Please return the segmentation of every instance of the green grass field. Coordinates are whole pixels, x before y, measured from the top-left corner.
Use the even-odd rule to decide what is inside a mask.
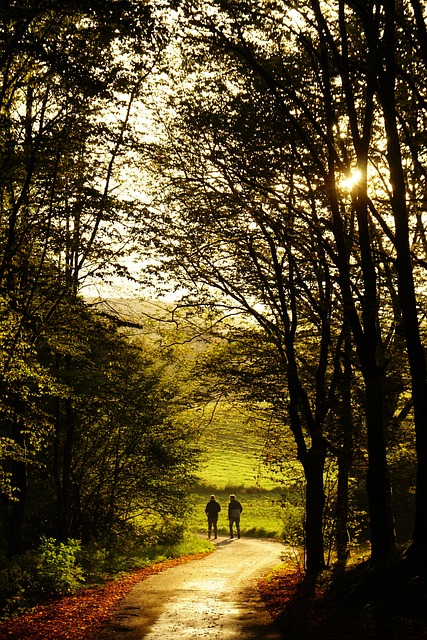
[[[201,483],[220,489],[238,487],[249,489],[257,488],[270,490],[276,488],[277,484],[270,478],[267,470],[263,464],[263,456],[265,444],[261,429],[249,428],[246,423],[246,416],[231,404],[223,402],[213,412],[213,407],[206,410],[204,417],[204,426],[201,431],[200,445],[203,451],[202,461],[199,473]]]
[[[229,403],[222,403],[211,416],[207,411],[206,425],[203,430],[200,443],[204,452],[199,471],[199,483],[194,487],[193,502],[193,511],[189,525],[190,530],[204,534],[207,530],[207,521],[204,510],[211,494],[215,494],[222,508],[218,522],[218,532],[223,535],[228,535],[227,510],[230,492],[236,494],[244,509],[241,519],[241,527],[242,535],[261,537],[280,537],[284,526],[284,515],[280,506],[281,493],[279,485],[271,479],[263,463],[264,441],[262,435],[253,428],[249,430],[241,413]]]

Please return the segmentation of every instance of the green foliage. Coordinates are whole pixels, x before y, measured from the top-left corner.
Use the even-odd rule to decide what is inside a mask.
[[[303,503],[298,504],[292,503],[289,499],[282,502],[283,526],[282,537],[283,541],[290,545],[301,547],[304,545],[305,534],[304,530],[305,508]]]
[[[124,236],[134,225],[136,208],[129,197],[116,189],[128,155],[120,151],[132,140],[131,123],[125,114],[143,90],[143,84],[165,41],[166,33],[154,19],[151,5],[130,0],[87,3],[65,1],[60,4],[18,1],[1,5],[0,82],[2,89],[0,101],[0,201],[0,490],[6,498],[5,527],[9,554],[19,553],[47,531],[61,539],[98,537],[109,532],[117,535],[134,512],[151,506],[158,495],[174,486],[178,474],[184,481],[173,497],[184,498],[184,485],[191,468],[189,439],[184,427],[176,433],[168,408],[175,392],[152,363],[142,356],[143,349],[132,349],[118,335],[117,326],[94,315],[78,296],[88,276],[107,280],[117,274],[128,277]],[[47,488],[39,503],[34,504],[34,483]],[[171,501],[163,509],[171,511]]]
[[[141,568],[166,559],[175,558],[211,550],[211,545],[205,540],[201,540],[198,536],[189,534],[177,542],[169,541],[158,541],[151,544],[149,539],[145,536],[143,532],[139,531],[131,537],[124,537],[116,541],[114,545],[107,548],[99,543],[90,544],[82,547],[78,555],[78,561],[83,570],[86,584],[102,584],[107,577],[121,575],[130,571]]]
[[[135,536],[120,540],[120,544],[106,548],[99,544],[93,544],[83,547],[78,541],[72,540],[62,543],[53,539],[43,538],[39,547],[4,563],[0,571],[0,618],[10,617],[23,612],[27,609],[49,598],[76,592],[80,588],[102,584],[108,579],[120,577],[126,573],[164,560],[211,551],[213,547],[206,541],[194,536],[189,536],[177,543],[161,544],[146,546],[140,537]]]
[[[166,514],[160,510],[153,509],[147,514],[137,516],[134,520],[132,525],[134,530],[134,534],[144,547],[153,547],[166,544],[172,545],[179,544],[184,538],[186,530],[185,521],[185,510],[187,507],[187,499],[181,504],[176,504],[176,513],[172,513]]]
[[[29,333],[22,328],[22,317],[12,307],[12,300],[0,294],[0,370],[1,374],[0,395],[0,492],[10,500],[18,499],[19,494],[12,478],[11,466],[14,461],[27,464],[40,465],[40,453],[45,451],[46,446],[52,436],[53,419],[45,409],[45,400],[55,394],[59,396],[63,391],[51,371],[40,360],[36,347],[32,342]]]
[[[80,542],[76,540],[69,540],[65,543],[57,541],[51,538],[42,537],[39,548],[32,552],[27,553],[29,572],[32,576],[31,593],[36,597],[49,597],[73,593],[77,590],[84,580],[82,569],[75,564],[81,548]]]
[[[43,537],[38,548],[31,550],[9,562],[0,572],[0,608],[4,616],[37,604],[41,600],[73,593],[80,588],[84,580],[83,570],[76,562],[81,549],[80,543],[75,540],[69,540],[65,543],[59,542],[51,538]]]
[[[31,544],[48,530],[61,539],[103,540],[127,534],[136,515],[157,514],[159,521],[150,523],[159,530],[153,537],[176,539],[181,535],[176,524],[164,526],[170,517],[182,519],[186,506],[187,487],[192,480],[198,456],[191,427],[180,417],[179,387],[168,371],[170,356],[164,361],[153,348],[120,332],[114,318],[96,312],[79,299],[64,299],[52,315],[49,326],[27,355],[27,372],[16,375],[19,358],[13,359],[16,382],[9,421],[3,411],[1,450],[6,465],[12,459],[19,459],[23,466],[31,461],[33,465],[25,470],[25,486],[15,488],[16,496],[25,495],[24,513],[23,532],[15,531],[11,538],[18,539],[21,533],[26,544]],[[11,438],[16,418],[16,399],[27,389],[19,433]],[[25,444],[26,457],[17,457]],[[5,477],[13,487],[13,477],[7,476],[5,467]]]
[[[27,595],[28,591],[28,587],[31,581],[31,575],[23,568],[17,558],[13,563],[10,563],[5,567],[0,570],[0,611],[1,617],[8,617],[14,614],[22,612],[29,606],[31,606]]]

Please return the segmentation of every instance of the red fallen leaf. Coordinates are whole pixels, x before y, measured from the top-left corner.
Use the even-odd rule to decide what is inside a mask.
[[[136,571],[121,580],[112,581],[101,587],[92,589],[84,589],[71,596],[61,598],[52,602],[35,607],[32,611],[11,620],[0,623],[0,640],[88,640],[95,638],[101,627],[111,616],[114,609],[123,597],[128,593],[135,583],[171,567],[204,557],[207,553],[202,553],[180,558],[164,561]]]
[[[400,640],[404,638],[412,640],[427,640],[427,616],[422,613],[427,610],[427,598],[424,581],[420,583],[418,591],[414,591],[413,581],[405,584],[400,580],[397,591],[394,583],[385,594],[378,594],[377,586],[370,593],[364,586],[363,593],[359,592],[359,599],[354,600],[348,592],[344,591],[339,595],[338,591],[329,589],[324,579],[320,585],[314,577],[303,576],[297,568],[289,565],[282,568],[269,579],[262,580],[259,584],[261,595],[267,608],[277,623],[284,638],[303,640],[330,640],[335,637],[344,640],[359,640],[365,638],[371,640]],[[379,596],[373,607],[371,603],[373,595]]]

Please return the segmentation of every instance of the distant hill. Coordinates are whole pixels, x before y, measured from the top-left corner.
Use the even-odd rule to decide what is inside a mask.
[[[243,487],[247,489],[259,487],[265,489],[271,489],[278,485],[269,478],[263,463],[263,452],[265,444],[260,430],[249,429],[247,425],[247,417],[241,409],[227,401],[222,401],[214,408],[214,404],[205,406],[203,416],[200,407],[189,412],[189,418],[197,430],[201,429],[200,444],[203,450],[202,461],[199,474],[201,482],[218,489],[235,486]],[[174,315],[175,305],[171,303],[143,300],[136,298],[116,298],[105,300],[89,299],[89,303],[104,313],[115,316],[132,335],[143,336],[149,340],[157,341],[163,337],[166,344],[184,344],[182,357],[188,360],[202,352],[212,340],[209,336],[197,335],[193,327],[187,327],[184,319]]]

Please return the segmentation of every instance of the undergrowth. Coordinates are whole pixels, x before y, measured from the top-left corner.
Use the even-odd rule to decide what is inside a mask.
[[[132,540],[121,540],[121,543],[110,547],[104,546],[100,543],[84,546],[77,540],[62,542],[43,537],[38,547],[12,559],[3,561],[0,571],[0,620],[20,614],[39,603],[75,593],[83,587],[91,587],[104,584],[107,580],[117,579],[130,572],[162,561],[205,552],[213,549],[210,543],[195,536],[187,536],[184,540],[171,544],[161,544],[146,546],[136,537]]]
[[[337,563],[318,575],[308,575],[291,560],[259,582],[261,594],[267,607],[284,637],[302,640],[329,640],[334,637],[343,640],[424,640],[427,636],[427,562],[403,557],[392,559],[387,565],[373,568],[365,555],[355,556],[345,565]]]

